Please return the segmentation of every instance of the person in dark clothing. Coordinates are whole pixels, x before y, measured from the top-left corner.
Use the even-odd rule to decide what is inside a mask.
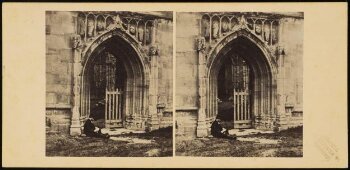
[[[221,120],[217,118],[216,118],[214,122],[212,123],[211,128],[211,133],[214,137],[219,138],[235,139],[234,140],[237,138],[234,136],[229,136],[228,130],[222,127],[221,124]]]
[[[233,103],[233,99],[232,97],[226,98],[228,97],[223,97],[223,99],[218,99],[218,113],[217,118],[221,119],[222,120],[229,121],[233,121],[234,119],[233,115],[234,111]]]
[[[96,128],[94,124],[91,121],[94,119],[90,118],[88,119],[87,119],[84,125],[84,134],[86,134],[86,136],[91,137],[105,138],[109,138],[109,134],[104,134],[102,133],[100,128]]]

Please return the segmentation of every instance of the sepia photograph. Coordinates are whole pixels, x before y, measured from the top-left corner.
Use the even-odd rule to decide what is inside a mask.
[[[5,2],[2,7],[3,103],[2,116],[2,167],[63,168],[281,168],[348,168],[348,108],[347,100],[348,12],[347,3],[253,2],[248,3],[228,2],[200,2],[190,3],[160,2],[134,3],[130,2],[78,3],[19,3]]]
[[[178,12],[176,30],[176,60],[176,155],[181,156],[226,157],[303,157],[303,23],[304,19],[303,12],[284,13],[268,12]]]
[[[173,155],[172,132],[173,121],[172,114],[172,42],[173,31],[172,12],[141,12],[119,11],[46,11],[46,156],[117,157],[167,157]]]

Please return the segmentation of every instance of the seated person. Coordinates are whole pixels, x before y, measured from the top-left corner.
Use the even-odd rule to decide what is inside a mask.
[[[89,117],[94,119],[95,120],[104,119],[105,113],[105,101],[103,98],[102,100],[96,101],[92,101],[91,106],[91,112]]]
[[[92,122],[93,118],[88,118],[85,123],[84,126],[84,134],[86,134],[86,136],[92,137],[109,138],[109,134],[103,134],[101,133],[101,129],[96,127],[95,126]]]
[[[229,121],[233,121],[234,119],[233,115],[234,111],[233,103],[233,99],[232,97],[226,98],[228,97],[222,97],[222,101],[221,99],[219,99],[218,104],[218,116],[216,116],[222,119],[222,120]]]
[[[229,136],[228,130],[222,127],[221,124],[221,120],[217,118],[216,118],[214,122],[212,123],[211,128],[211,134],[215,137],[219,138],[236,139],[236,137],[234,136]]]

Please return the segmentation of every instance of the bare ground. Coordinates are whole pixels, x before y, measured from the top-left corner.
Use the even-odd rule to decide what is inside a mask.
[[[164,157],[172,156],[172,127],[169,127],[147,133],[141,134],[128,134],[118,135],[118,137],[124,137],[153,140],[153,142],[145,144],[135,143],[129,143],[126,141],[117,141],[109,139],[94,138],[88,137],[83,137],[79,136],[75,137],[67,135],[59,134],[47,134],[46,139],[46,156],[55,156],[84,157],[147,157],[151,156]]]
[[[176,137],[176,156],[191,156],[214,157],[303,157],[303,141],[302,143],[303,136],[302,127],[297,127],[275,133],[269,134],[258,134],[250,135],[242,137],[238,137],[238,140],[234,140],[214,138],[202,138],[190,139],[186,138]],[[278,141],[278,143],[261,143],[254,141],[239,141],[240,138],[247,138],[260,139],[265,140],[265,139],[273,141],[274,140]]]

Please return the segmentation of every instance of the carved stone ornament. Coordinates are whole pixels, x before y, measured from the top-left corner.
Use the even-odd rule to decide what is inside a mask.
[[[279,61],[282,57],[283,59],[285,55],[285,51],[283,47],[281,46],[277,46],[275,52],[275,60],[278,66],[279,65]],[[283,63],[283,60],[282,61]]]
[[[144,35],[144,31],[141,27],[140,29],[139,27],[138,34],[139,41],[143,42]]]
[[[204,52],[206,48],[205,39],[204,37],[201,37],[197,39],[197,51],[203,52],[203,50]]]
[[[81,41],[81,36],[79,35],[73,35],[71,38],[71,44],[73,49],[76,49],[82,46]]]
[[[242,15],[239,20],[239,24],[241,28],[243,28],[247,26],[247,22],[244,16],[245,15]]]
[[[227,32],[229,28],[229,26],[228,22],[223,21],[222,24],[222,30],[225,32]]]
[[[260,35],[262,30],[261,26],[262,27],[260,24],[256,24],[256,26],[255,30],[256,34]]]
[[[115,16],[113,17],[114,21],[115,25],[116,23],[116,28],[122,28],[122,22],[118,14],[117,16]]]
[[[88,37],[92,37],[93,35],[94,30],[94,26],[95,22],[94,24],[95,21],[93,19],[89,19],[87,25],[88,25],[87,28],[88,28],[87,33]]]
[[[119,15],[115,16],[113,18],[113,24],[110,24],[107,28],[107,30],[112,30],[116,28],[122,29],[123,28],[121,19],[120,19]]]
[[[136,29],[134,25],[130,25],[129,31],[133,36],[136,32]]]
[[[249,27],[247,26],[247,22],[243,14],[239,19],[238,17],[238,22],[237,24],[233,24],[232,29],[231,27],[231,31],[235,31]],[[250,31],[249,28],[248,30]]]
[[[86,27],[84,19],[80,18],[79,19],[78,23],[79,21],[79,29],[78,30],[80,35],[82,36],[86,35],[85,34]]]
[[[210,28],[209,30],[210,25],[209,21],[204,19],[203,22],[202,26],[203,28],[204,35],[207,39],[210,35]]]
[[[213,21],[212,30],[212,37],[214,38],[218,38],[219,34],[219,22],[217,21]]]
[[[158,55],[158,47],[156,46],[151,46],[149,50],[149,55],[152,56]]]
[[[285,52],[283,47],[281,46],[277,46],[275,51],[277,52],[275,54],[279,56],[280,55],[285,55]]]

